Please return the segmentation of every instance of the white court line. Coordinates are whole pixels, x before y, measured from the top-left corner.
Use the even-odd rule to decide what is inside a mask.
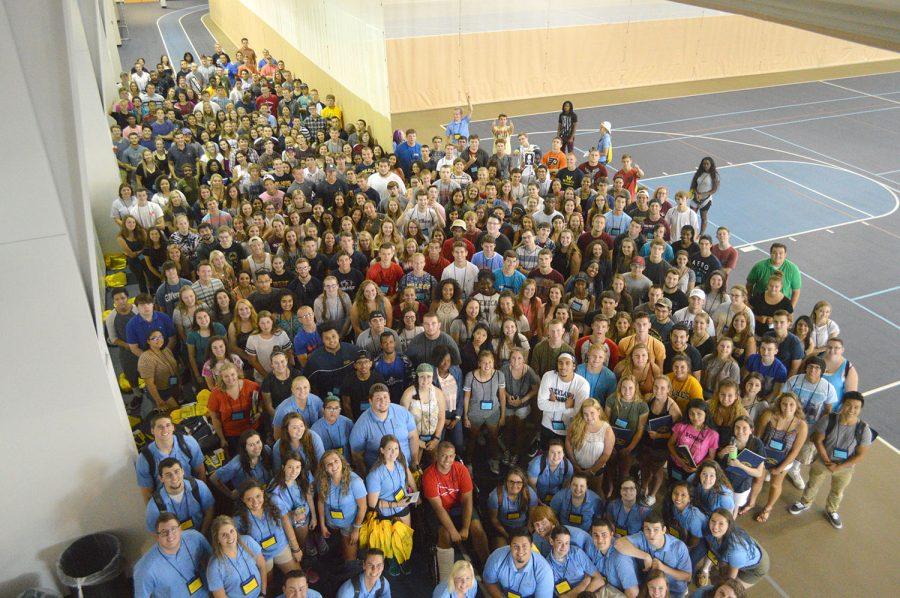
[[[876,174],[876,176],[882,176],[887,174],[891,174],[895,173],[900,172],[900,169],[896,169],[894,170],[884,171]]]
[[[820,80],[819,82],[827,85],[849,91],[885,101],[894,103],[896,104],[900,104],[898,101],[876,95],[833,83],[828,81]]]
[[[874,292],[859,296],[854,298],[854,300],[859,300],[868,298],[876,296],[894,291],[900,289],[900,285]]]
[[[804,81],[767,85],[762,85],[758,87],[751,86],[745,88],[721,91],[722,90],[649,99],[620,102],[609,104],[579,107],[580,110],[584,110],[617,106],[622,106],[639,103],[647,103],[704,96],[709,95],[724,95],[734,93],[740,93],[748,91],[754,91],[777,87],[810,85],[821,81],[812,80],[810,81]],[[875,77],[892,73],[874,73],[867,75],[851,75],[844,77],[835,78],[830,80],[839,80],[866,77]],[[554,111],[543,111],[545,112],[517,114],[515,118],[533,116],[549,115],[558,114]],[[494,121],[494,117],[485,119],[471,120],[471,124]],[[882,95],[892,95],[900,92],[889,92]]]
[[[886,440],[881,436],[879,435],[876,441],[880,441],[884,444],[890,449],[897,454],[900,455],[900,449],[899,449]]]
[[[752,166],[769,174],[775,176],[795,185],[841,205],[870,217],[874,216],[870,213],[857,208],[851,205],[836,199],[819,191],[809,187],[791,179],[760,166],[756,164],[751,164]]]
[[[191,10],[187,12],[178,19],[179,26],[180,26],[186,38],[194,51],[195,56],[195,60],[200,60],[200,54],[197,50],[191,38],[188,34],[183,24],[183,19],[187,16],[203,10],[208,10],[208,6],[201,6],[199,7],[195,7],[195,10]]]
[[[870,396],[895,387],[900,386],[900,380],[893,382],[871,390],[863,392],[863,395],[867,398]]]
[[[194,6],[181,9],[165,14],[158,18],[156,22],[158,30],[160,36],[167,55],[170,59],[170,63],[174,64],[171,52],[166,42],[166,38],[163,34],[160,24],[162,20],[179,14],[180,13],[188,13],[191,11],[195,11],[199,8],[207,8],[205,7],[201,7]],[[185,32],[186,37],[187,37],[190,44],[190,39]],[[196,48],[194,48],[194,52],[196,53]],[[194,58],[199,59],[199,56]],[[182,29],[184,31],[183,26]]]
[[[768,573],[764,577],[772,586],[776,591],[782,598],[790,598],[790,595],[777,583],[775,581]]]

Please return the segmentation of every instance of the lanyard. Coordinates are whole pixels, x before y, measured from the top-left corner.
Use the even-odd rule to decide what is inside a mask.
[[[189,502],[189,492],[187,487],[187,483],[185,483],[183,493],[183,498],[181,502],[184,506],[185,512],[185,517],[183,520],[178,512],[178,507],[174,499],[166,492],[173,512],[180,521],[184,521],[191,519]]]
[[[268,532],[268,536],[264,536],[267,537],[273,535],[265,511],[263,514],[263,521],[266,527],[266,531]],[[262,529],[259,525],[257,517],[251,512],[249,514],[254,524],[254,526],[259,532],[262,536]]]
[[[302,492],[301,491],[300,496],[295,498],[294,494],[292,491],[292,487],[299,490],[299,486],[296,482],[292,485],[286,485],[285,487],[287,491],[289,497],[291,501],[291,505],[297,505],[297,507],[302,506],[301,503],[305,505],[305,501],[302,496]],[[301,472],[302,476],[305,472]]]
[[[625,514],[625,518],[622,527],[627,531],[628,527],[628,523],[630,519],[631,514],[639,508],[637,504],[634,504],[629,511]],[[617,512],[615,516],[616,523],[619,523],[619,518],[623,512],[624,506],[622,502],[618,500],[618,505]]]
[[[237,557],[240,563],[242,563],[247,570],[247,577],[252,577],[252,572],[250,568],[245,559],[241,558],[242,549],[239,544],[237,547]],[[240,571],[231,558],[227,555],[224,555],[233,568],[238,575],[239,580],[247,579],[242,576]]]
[[[512,571],[507,573],[507,582],[506,587],[508,591],[511,591],[515,594],[521,596],[522,594],[520,590],[525,580],[524,572],[523,571],[518,584],[513,590],[512,581],[513,577],[518,575],[520,572],[512,561],[511,550],[506,559],[511,563]],[[534,566],[533,558],[529,554],[529,561],[533,574]]]
[[[343,448],[345,443],[342,434],[338,430],[338,442],[335,442],[334,437],[329,430],[333,427],[337,427],[338,419],[333,426],[326,423],[325,432],[329,440],[331,450],[332,449],[339,448]]]
[[[521,494],[517,496],[515,506],[515,510],[508,493],[504,487],[503,492],[503,506],[507,516],[512,512],[519,513],[518,509],[521,499]]]
[[[378,418],[373,415],[373,419],[376,425],[381,433],[382,438],[388,434],[385,425],[388,424],[390,425],[390,434],[396,436],[394,433],[394,427],[393,422],[390,417],[390,410],[388,413],[384,421],[379,420]]]
[[[567,554],[565,558],[564,564],[564,568],[561,577],[561,581],[566,581],[569,562],[569,558],[570,554]],[[554,574],[558,571],[557,566],[558,564],[551,552],[550,556],[549,561],[554,572]]]
[[[160,550],[157,544],[157,549],[159,553],[163,558],[187,584],[191,580],[184,576],[175,564]],[[182,546],[184,547],[188,555],[192,565],[192,573],[196,566],[192,554],[184,541],[181,541],[178,550],[174,556],[176,563]]]

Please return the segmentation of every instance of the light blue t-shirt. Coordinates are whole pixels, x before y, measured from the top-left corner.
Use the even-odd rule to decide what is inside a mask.
[[[266,513],[260,518],[255,517],[252,513],[247,512],[247,518],[250,525],[245,529],[242,516],[235,518],[239,532],[247,535],[256,541],[262,551],[264,557],[268,560],[279,554],[289,545],[280,520],[274,519]]]
[[[365,499],[367,495],[366,488],[361,478],[355,473],[351,472],[348,492],[343,493],[340,486],[330,483],[327,497],[325,499],[325,507],[326,523],[329,528],[348,529],[354,524],[359,510],[358,499]]]
[[[261,594],[262,582],[259,569],[255,559],[262,551],[260,545],[251,536],[241,535],[241,539],[248,549],[246,550],[238,544],[237,558],[233,559],[227,556],[220,558],[212,557],[207,568],[207,578],[210,592],[223,589],[227,596],[247,596],[251,598],[258,598]],[[252,584],[251,577],[255,582],[255,588],[246,594],[242,589],[248,582]]]
[[[526,279],[525,275],[518,270],[514,271],[512,275],[506,276],[500,268],[493,271],[494,277],[494,287],[501,293],[508,290],[518,294]]]
[[[273,427],[280,428],[285,417],[290,413],[299,413],[308,427],[310,427],[323,416],[323,401],[315,394],[309,393],[305,408],[300,409],[296,403],[296,399],[292,396],[281,402],[275,410],[273,421]]]
[[[321,438],[318,434],[310,429],[308,432],[311,436],[314,455],[316,462],[320,461],[325,451],[323,442]],[[281,443],[286,440],[281,439],[276,441],[272,449],[273,455],[273,471],[278,472],[282,465],[281,456]],[[294,452],[299,455],[311,470],[313,466],[311,459],[306,455],[305,450],[302,445]]]
[[[616,533],[620,536],[633,534],[641,531],[644,519],[650,513],[650,509],[640,504],[634,504],[630,510],[626,510],[620,498],[607,503],[606,513],[612,520],[616,527]]]
[[[578,527],[588,532],[595,514],[604,512],[604,501],[593,490],[587,490],[584,501],[579,507],[573,506],[572,493],[569,488],[563,488],[555,494],[549,506],[556,514],[561,523]]]
[[[604,407],[606,403],[606,397],[612,394],[616,388],[616,381],[615,374],[608,368],[604,366],[599,373],[589,373],[586,364],[579,364],[576,369],[576,374],[580,375],[588,381],[590,390],[589,396],[598,400]]]
[[[380,464],[372,469],[366,477],[366,487],[367,493],[378,493],[378,500],[397,502],[407,496],[407,484],[406,469],[398,460],[394,465],[392,472],[385,464]],[[383,516],[393,516],[407,507],[389,507],[384,509],[378,509]]]
[[[731,547],[726,551],[723,550],[719,542],[708,531],[704,536],[708,547],[716,556],[720,562],[724,562],[737,569],[743,569],[755,566],[760,562],[762,554],[759,545],[751,539],[747,544],[740,542],[733,542]]]
[[[555,586],[564,581],[567,582],[570,587],[574,587],[578,584],[587,576],[592,576],[596,574],[597,570],[596,566],[580,548],[576,546],[570,545],[569,552],[561,562],[556,560],[551,553],[546,559],[553,572]]]
[[[270,489],[269,493],[272,501],[283,515],[299,509],[306,511],[299,521],[303,523],[294,522],[295,525],[301,524],[305,525],[308,524],[311,514],[312,508],[306,498],[300,485],[296,482],[288,486],[276,485]]]
[[[207,485],[201,480],[184,478],[184,490],[179,501],[174,500],[163,487],[156,492],[163,506],[162,512],[172,512],[184,526],[190,520],[189,526],[199,530],[202,524],[206,510],[214,506],[215,500]],[[156,531],[156,525],[160,512],[155,496],[148,501],[145,512],[145,522],[147,530],[152,533]],[[200,500],[199,504],[192,490],[191,484],[196,484]]]
[[[409,463],[411,459],[411,452],[409,442],[409,435],[417,430],[416,423],[411,413],[402,407],[393,403],[389,405],[388,412],[384,421],[377,418],[373,409],[369,409],[362,414],[354,425],[350,435],[350,442],[351,450],[355,453],[364,453],[364,462],[369,467],[376,461],[381,440],[386,435],[394,435],[398,440],[401,451]]]
[[[658,549],[652,548],[642,532],[637,532],[626,537],[632,545],[649,554],[654,558],[674,569],[688,573],[692,573],[692,564],[687,546],[681,541],[668,534],[664,536],[665,540],[663,546]],[[688,582],[676,580],[674,577],[667,575],[670,593],[675,596],[681,596],[687,590]]]
[[[536,478],[535,489],[541,501],[548,505],[555,494],[570,482],[574,471],[571,461],[565,457],[555,469],[551,469],[549,460],[539,454],[529,462],[527,472],[528,478]],[[541,468],[542,459],[545,465]]]
[[[358,578],[359,593],[357,594],[353,584],[353,580],[349,579],[342,584],[337,593],[336,598],[391,598],[391,590],[389,581],[382,576],[375,584],[371,590],[367,590],[364,579],[365,574],[361,574]]]
[[[165,555],[157,544],[141,557],[134,567],[134,598],[205,598],[209,596],[209,589],[206,580],[206,572],[201,565],[212,555],[210,544],[198,530],[183,530],[181,537],[181,543],[175,555]],[[202,579],[203,587],[191,595],[187,585],[198,577]]]
[[[241,483],[252,477],[265,486],[272,480],[273,476],[272,472],[264,467],[264,459],[260,458],[256,465],[251,468],[249,477],[242,467],[240,459],[240,455],[236,455],[225,464],[210,475],[223,484],[234,489],[240,486]],[[267,446],[263,446],[263,454],[271,457],[271,449]]]
[[[315,422],[311,427],[312,431],[316,432],[322,440],[325,450],[337,450],[346,458],[350,458],[350,436],[353,426],[352,420],[345,416],[339,415],[337,419],[333,424],[329,424],[324,417]]]
[[[598,570],[607,583],[623,592],[630,588],[636,588],[639,583],[637,576],[637,571],[634,559],[618,552],[613,544],[605,555],[598,550],[596,550],[592,559]]]
[[[570,532],[570,545],[580,547],[592,560],[596,549],[589,533],[578,527],[570,525],[563,525]],[[533,543],[543,557],[548,557],[552,548],[550,542],[535,532],[532,537]]]
[[[499,522],[505,527],[518,529],[526,526],[528,519],[530,509],[537,505],[537,499],[534,492],[528,492],[528,501],[527,506],[520,506],[520,502],[518,498],[514,500],[510,499],[505,488],[500,489],[502,496],[498,496],[497,488],[494,488],[489,495],[487,504],[489,509],[496,511]]]
[[[517,569],[512,558],[510,547],[506,546],[494,551],[489,557],[484,567],[483,576],[484,583],[497,584],[505,596],[512,592],[520,596],[533,596],[537,598],[550,598],[554,595],[553,572],[546,559],[538,554],[532,552],[528,562],[521,569]]]
[[[197,441],[191,435],[181,435],[174,437],[172,451],[168,454],[163,454],[157,446],[155,440],[146,447],[154,456],[154,467],[155,469],[164,458],[172,457],[179,461],[186,475],[189,474],[204,463],[204,457]],[[135,463],[138,486],[142,488],[158,489],[161,485],[156,471],[150,471],[150,465],[141,450],[138,455]],[[182,443],[187,453],[182,450]]]

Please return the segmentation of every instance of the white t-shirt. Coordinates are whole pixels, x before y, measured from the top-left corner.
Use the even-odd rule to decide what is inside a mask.
[[[467,261],[464,267],[457,267],[454,262],[446,266],[442,273],[441,280],[452,279],[456,281],[463,290],[463,300],[471,295],[479,272],[477,266]]]
[[[580,407],[581,403],[590,396],[590,386],[585,378],[576,373],[570,382],[562,381],[555,370],[551,370],[542,377],[537,398],[537,404],[542,413],[542,426],[552,431],[559,436],[565,436],[575,413]],[[566,397],[570,392],[574,397],[574,406],[571,410],[565,406]]]
[[[129,213],[140,223],[142,227],[146,229],[154,227],[159,218],[163,218],[163,210],[158,204],[148,201],[143,207],[136,203],[129,209]]]

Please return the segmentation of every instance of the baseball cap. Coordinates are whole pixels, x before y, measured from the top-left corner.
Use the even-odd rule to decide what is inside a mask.
[[[426,363],[421,363],[416,369],[416,375],[433,375],[435,369],[430,364]]]
[[[643,266],[645,265],[645,261],[643,257],[639,256],[634,256],[631,261],[632,266],[633,265],[639,265]]]
[[[359,349],[357,352],[356,359],[357,361],[363,359],[371,359],[367,352],[363,349]]]
[[[573,279],[573,282],[581,281],[586,282],[589,280],[586,274],[582,272],[576,274]]]
[[[323,403],[326,404],[333,402],[340,402],[340,398],[332,393],[328,393],[326,397],[323,399]]]
[[[660,299],[655,303],[656,308],[657,307],[663,307],[667,308],[671,310],[672,306],[672,302],[669,298],[665,297],[664,297]]]
[[[370,322],[372,319],[379,318],[386,318],[384,312],[380,310],[375,310],[370,313],[369,318]]]
[[[701,289],[699,288],[695,288],[689,293],[689,298],[696,297],[698,297],[705,301],[706,297],[706,293]]]
[[[454,220],[451,226],[451,230],[453,228],[461,227],[465,230],[467,230],[467,225],[464,220],[460,219],[456,219],[458,220]]]

